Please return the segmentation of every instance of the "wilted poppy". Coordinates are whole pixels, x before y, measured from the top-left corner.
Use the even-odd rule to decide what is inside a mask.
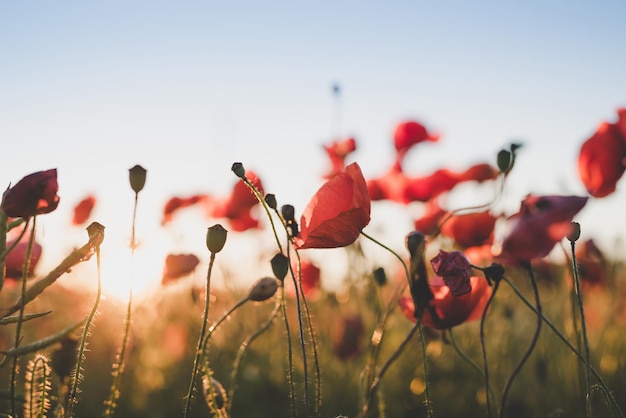
[[[22,278],[23,274],[24,264],[26,260],[27,252],[29,243],[25,240],[19,242],[7,255],[5,262],[6,272],[6,277],[16,279]],[[36,242],[35,242],[31,251],[30,263],[29,264],[28,276],[31,276],[40,259],[42,252],[42,246]],[[14,244],[14,240],[7,243],[7,248],[9,248]]]
[[[511,224],[510,231],[503,240],[501,256],[511,261],[528,261],[546,256],[552,249],[554,245],[570,233],[572,228],[572,219],[585,205],[589,198],[578,196],[540,196],[530,195],[522,201],[520,211],[508,219]]]
[[[89,195],[83,199],[74,207],[73,212],[72,225],[76,226],[84,224],[88,220],[95,205],[96,201],[95,197],[93,195]]]
[[[578,156],[578,168],[579,176],[589,194],[595,197],[604,197],[614,192],[618,181],[626,170],[626,139],[619,125],[603,122],[592,136],[583,143]]]
[[[439,136],[428,132],[424,125],[416,121],[410,120],[398,124],[395,129],[393,137],[394,137],[394,144],[398,157],[398,161],[401,161],[405,154],[416,144],[426,141],[436,142],[439,140]]]
[[[365,328],[362,317],[357,314],[352,314],[341,318],[341,321],[333,336],[333,352],[340,360],[345,361],[357,356],[361,352]]]
[[[496,217],[491,214],[490,211],[477,212],[458,215],[453,216],[445,221],[441,226],[441,234],[453,239],[461,247],[465,248],[484,245],[492,243],[493,239],[493,234],[496,221]]]
[[[353,163],[346,167],[345,171],[328,180],[315,194],[305,209],[301,217],[300,228],[300,234],[295,239],[295,246],[300,249],[311,248],[333,248],[342,247],[352,244],[358,237],[362,230],[370,222],[370,200],[366,183],[360,168],[357,163]]]
[[[57,175],[57,169],[52,169],[38,172],[26,176],[13,186],[9,188],[3,193],[1,207],[7,216],[16,218],[20,217],[24,218],[28,218],[35,215],[49,213],[56,209],[59,203]]]
[[[324,145],[324,149],[331,163],[331,167],[328,173],[323,177],[327,178],[331,178],[345,169],[345,160],[348,155],[356,150],[356,140],[352,137],[335,141],[328,145]]]
[[[165,284],[186,276],[194,271],[200,260],[194,254],[167,254],[165,261],[165,265],[162,277],[162,284]]]
[[[461,296],[471,291],[470,280],[471,272],[470,263],[466,257],[461,252],[457,251],[448,252],[440,250],[436,257],[431,259],[431,265],[435,273],[444,280],[444,282],[450,289],[453,296]]]
[[[492,291],[485,278],[475,276],[470,278],[471,291],[461,296],[453,296],[448,286],[445,286],[442,281],[435,284],[437,280],[433,280],[430,287],[435,297],[430,302],[428,308],[424,310],[422,321],[423,326],[439,329],[447,329],[460,324],[474,320],[479,319],[486,306]],[[410,297],[406,296],[399,299],[398,303],[405,317],[414,322],[415,320],[414,313],[415,309],[413,299]]]

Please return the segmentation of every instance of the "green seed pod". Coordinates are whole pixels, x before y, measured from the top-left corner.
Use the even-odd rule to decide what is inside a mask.
[[[232,165],[231,169],[237,177],[242,178],[242,179],[245,178],[245,169],[242,164],[243,163],[237,162],[236,162]]]
[[[271,260],[271,264],[272,270],[276,278],[282,282],[287,274],[289,269],[289,262],[287,257],[281,253],[277,253]]]
[[[579,239],[581,232],[581,227],[579,223],[577,222],[572,222],[571,225],[572,225],[570,233],[567,235],[567,239],[571,242],[575,242]]]
[[[276,198],[274,194],[266,194],[265,197],[265,201],[270,208],[274,210],[278,209],[277,208],[277,202]]]
[[[268,277],[264,277],[255,282],[251,288],[248,297],[249,300],[256,301],[264,301],[272,297],[276,292],[279,286],[279,282],[274,278]]]
[[[211,227],[209,227],[207,232],[206,241],[207,247],[211,253],[217,253],[221,251],[225,244],[227,237],[228,231],[220,224],[216,224]]]
[[[144,188],[147,174],[147,170],[139,165],[136,165],[129,170],[129,178],[131,187],[135,193],[138,193]]]
[[[511,152],[503,149],[498,152],[497,157],[497,165],[499,169],[502,173],[508,173],[512,168],[512,162],[513,160]]]

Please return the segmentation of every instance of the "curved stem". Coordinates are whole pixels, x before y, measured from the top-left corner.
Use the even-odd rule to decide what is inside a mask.
[[[528,300],[512,281],[505,277],[503,279],[511,288],[522,301],[528,307],[535,313],[541,316],[543,320],[546,324],[565,345],[569,348],[571,352],[575,354],[580,361],[584,361],[584,357],[576,348],[558,329],[550,320],[541,313],[537,311],[536,307]],[[626,416],[622,411],[617,401],[614,397],[598,371],[591,365],[589,365],[590,371],[598,381],[604,392],[608,396],[612,403],[614,408],[618,413],[621,418],[626,418]]]
[[[183,416],[186,417],[189,411],[194,388],[199,366],[199,361],[203,350],[202,349],[208,321],[208,315],[210,300],[210,289],[211,275],[216,255],[216,253],[211,252],[209,265],[207,274],[205,292],[205,302],[202,320],[201,330],[194,359],[191,377],[187,393]]]
[[[201,350],[203,353],[210,338],[217,327],[226,319],[237,309],[249,301],[249,297],[244,297],[235,304],[228,309],[217,321],[210,326],[201,344]]]
[[[227,398],[226,411],[227,415],[230,415],[236,385],[236,381],[244,354],[252,342],[269,328],[280,311],[282,303],[282,297],[278,297],[276,300],[275,305],[267,321],[264,323],[254,332],[245,339],[240,346],[235,359],[231,373],[231,383]]]
[[[530,343],[527,349],[518,363],[505,383],[502,393],[500,403],[499,416],[503,417],[505,406],[507,396],[513,381],[522,368],[532,352],[538,340],[541,329],[542,322],[542,308],[536,279],[530,262],[527,262],[523,264],[528,273],[535,298],[535,302],[537,317],[536,328]]]
[[[457,343],[453,332],[453,328],[449,328],[449,334],[452,345],[455,350],[465,362],[469,365],[475,370],[484,378],[485,376],[485,371],[460,348]],[[486,396],[491,398],[495,401],[495,395],[491,386],[488,381],[486,383],[487,387],[487,391]]]
[[[84,354],[87,344],[87,338],[89,334],[89,328],[92,324],[98,309],[102,291],[101,268],[101,262],[100,243],[95,246],[97,261],[97,289],[95,302],[85,324],[79,346],[74,374],[71,389],[68,395],[68,401],[66,412],[66,417],[73,417],[73,409],[77,401],[78,384],[82,379],[81,365],[84,358]]]
[[[480,325],[480,334],[481,348],[483,360],[483,365],[485,384],[485,389],[488,393],[489,389],[491,386],[489,380],[489,373],[487,356],[484,331],[484,328],[486,317],[488,310],[492,303],[494,299],[499,286],[499,281],[495,281],[494,285],[493,290],[488,300],[482,313]],[[486,397],[486,402],[488,417],[491,418],[491,402],[489,396]],[[494,399],[494,403],[495,405],[495,397]],[[498,407],[494,405],[496,408]]]
[[[36,216],[33,216],[33,225],[31,231],[30,238],[22,270],[21,293],[21,298],[24,299],[26,292],[26,287],[28,274],[30,267],[30,262],[32,251],[34,244],[36,221]],[[19,357],[17,356],[13,359],[12,366],[10,388],[11,407],[12,415],[16,417],[16,396],[15,392],[17,382],[18,364]],[[17,348],[21,342],[22,336],[21,334],[24,316],[25,304],[22,304],[20,307],[16,326],[14,347]],[[24,229],[21,236],[15,242],[15,246],[18,243],[28,226],[28,222],[24,224]],[[4,270],[4,263],[1,268]]]

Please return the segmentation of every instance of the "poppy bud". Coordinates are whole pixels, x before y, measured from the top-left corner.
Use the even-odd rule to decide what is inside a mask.
[[[384,286],[387,282],[387,280],[386,273],[383,267],[378,267],[380,268],[375,269],[373,273],[373,276],[376,283],[380,286]]]
[[[498,282],[504,277],[505,271],[504,267],[500,264],[496,263],[492,263],[490,266],[486,267],[483,271],[486,278],[490,285],[493,282]]]
[[[415,256],[420,256],[424,253],[425,247],[426,242],[425,235],[417,231],[413,231],[407,235],[406,240],[406,246],[412,258]]]
[[[245,178],[245,168],[244,168],[242,163],[238,162],[234,162],[231,168],[231,169],[236,176],[243,179]]]
[[[220,224],[216,224],[211,227],[209,227],[207,232],[206,241],[207,247],[211,253],[217,253],[221,251],[225,244],[227,236],[227,230]]]
[[[581,231],[580,223],[576,222],[572,222],[571,225],[572,228],[570,233],[567,235],[567,239],[571,242],[575,242],[579,239]]]
[[[97,222],[93,222],[86,228],[90,241],[93,240],[94,246],[99,246],[102,242],[104,238],[104,231],[105,227],[101,224]]]
[[[277,208],[277,202],[276,198],[274,194],[266,194],[265,197],[265,201],[270,208],[274,210],[278,209]]]
[[[512,165],[512,161],[513,161],[511,152],[503,149],[498,152],[497,157],[497,166],[501,172],[506,174],[511,171]]]
[[[272,297],[276,292],[278,288],[278,282],[276,279],[269,277],[265,277],[258,280],[251,288],[248,297],[249,300],[256,301],[263,301],[268,299]]]
[[[281,253],[277,253],[271,260],[271,264],[272,270],[276,278],[282,282],[284,279],[289,269],[289,262],[287,257]]]
[[[144,187],[146,179],[147,170],[139,165],[136,165],[129,170],[129,179],[131,187],[135,193],[139,193]]]

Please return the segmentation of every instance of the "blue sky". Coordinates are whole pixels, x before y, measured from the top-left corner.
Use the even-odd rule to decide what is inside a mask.
[[[0,2],[0,137],[4,146],[0,177],[7,185],[32,172],[58,166],[62,206],[45,221],[52,236],[58,223],[67,222],[72,205],[90,191],[101,200],[95,216],[104,224],[128,231],[132,197],[127,181],[127,169],[138,163],[149,169],[143,218],[146,228],[155,228],[163,204],[168,197],[198,192],[226,194],[235,180],[229,168],[237,160],[258,173],[280,202],[303,207],[319,185],[327,164],[321,145],[336,135],[355,135],[359,149],[353,156],[370,178],[384,173],[392,158],[391,134],[398,121],[415,118],[442,135],[440,143],[417,146],[408,157],[407,171],[412,174],[427,173],[438,167],[462,168],[476,162],[493,161],[496,152],[512,140],[525,143],[506,195],[514,208],[527,193],[585,193],[575,171],[578,148],[602,120],[614,120],[616,107],[626,106],[625,3],[621,1],[431,2],[260,2],[164,1],[52,2]],[[582,216],[593,231],[626,232],[623,211],[626,189],[622,184],[615,195],[590,204]],[[330,86],[336,81],[343,87],[340,103],[333,101]],[[332,122],[336,110],[340,116],[336,127]],[[398,232],[399,243],[406,232]]]

